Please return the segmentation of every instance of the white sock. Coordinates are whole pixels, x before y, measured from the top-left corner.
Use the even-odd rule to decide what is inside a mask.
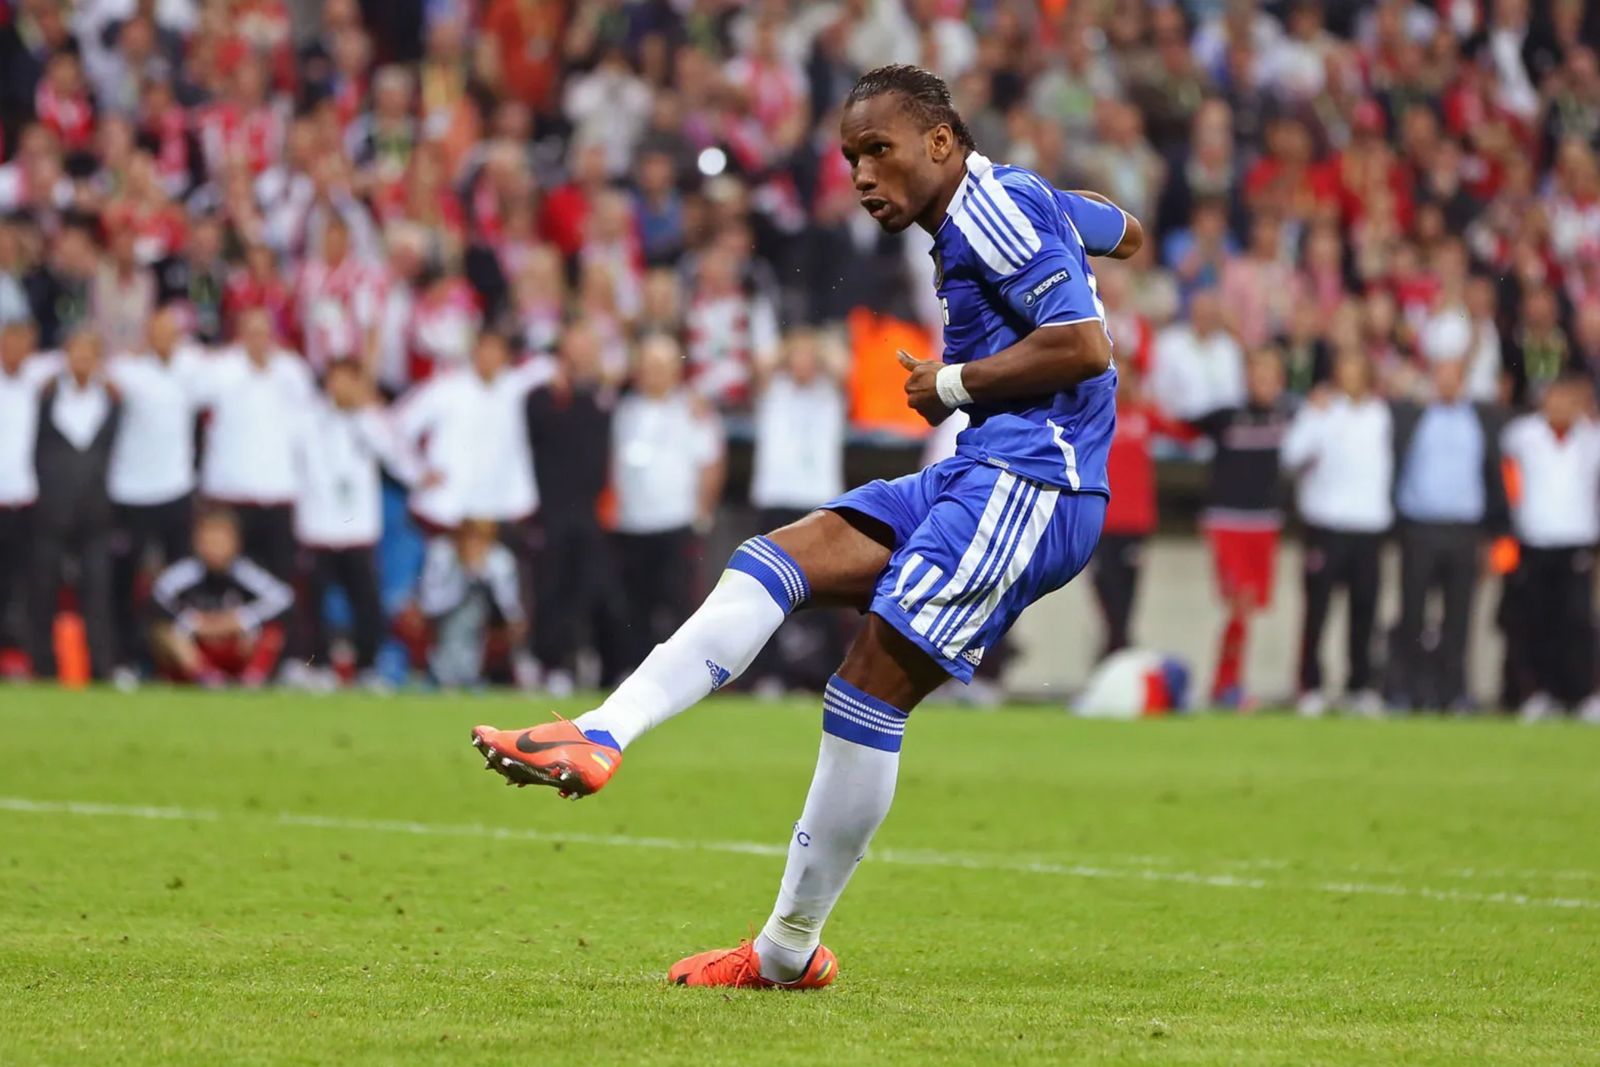
[[[809,586],[801,569],[787,553],[765,537],[755,537],[739,546],[711,594],[668,640],[656,646],[642,664],[597,708],[575,719],[576,725],[593,739],[624,748],[637,737],[689,707],[745,671],[788,614],[809,596]]]
[[[795,824],[777,904],[755,943],[763,977],[789,983],[801,977],[820,942],[821,930],[890,807],[895,787],[906,714],[833,676],[824,695],[824,731],[816,769],[800,820]]]

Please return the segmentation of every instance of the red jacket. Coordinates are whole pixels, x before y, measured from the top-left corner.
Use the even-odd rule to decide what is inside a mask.
[[[1168,418],[1148,401],[1127,402],[1119,399],[1117,405],[1117,426],[1108,457],[1108,476],[1111,492],[1103,530],[1106,535],[1145,536],[1154,531],[1158,516],[1154,464],[1151,454],[1151,439],[1157,435],[1188,439],[1195,436],[1187,427]]]

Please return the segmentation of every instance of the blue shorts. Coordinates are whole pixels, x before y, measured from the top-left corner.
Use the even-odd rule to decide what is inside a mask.
[[[877,585],[870,608],[920,647],[953,676],[967,683],[987,648],[996,642],[1030,604],[1067,583],[1086,565],[1099,539],[1107,503],[1102,495],[1064,491],[958,455],[910,476],[866,484],[823,506],[827,509],[855,511],[883,522],[893,530],[896,548]]]

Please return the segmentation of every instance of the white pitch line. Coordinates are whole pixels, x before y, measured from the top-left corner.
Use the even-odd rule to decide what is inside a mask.
[[[228,815],[214,810],[0,797],[0,810],[14,813],[189,822],[257,821],[270,825],[354,832],[395,833],[422,836],[679,851],[694,851],[774,857],[787,856],[787,846],[761,842],[700,840],[660,837],[559,832],[468,824],[444,824],[399,820],[384,820],[283,812],[270,816]],[[885,849],[871,852],[873,862],[889,865],[1032,874],[1083,879],[1183,884],[1228,889],[1301,891],[1343,896],[1360,895],[1419,898],[1444,902],[1600,910],[1600,900],[1569,897],[1542,897],[1510,892],[1479,892],[1400,884],[1336,881],[1276,882],[1254,877],[1141,867],[1124,868],[933,851]]]

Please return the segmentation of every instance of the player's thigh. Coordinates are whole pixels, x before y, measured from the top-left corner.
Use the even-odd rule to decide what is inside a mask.
[[[893,550],[893,533],[887,526],[870,517],[852,512],[817,510],[769,534],[768,538],[795,560],[805,575],[811,591],[810,604],[817,607],[842,606],[864,609],[871,600],[879,578],[887,565]]]
[[[890,480],[875,480],[860,486],[768,536],[797,562],[809,581],[811,606],[839,606],[867,609],[893,553],[924,523],[943,489],[974,465],[970,460],[951,458],[913,474]]]

